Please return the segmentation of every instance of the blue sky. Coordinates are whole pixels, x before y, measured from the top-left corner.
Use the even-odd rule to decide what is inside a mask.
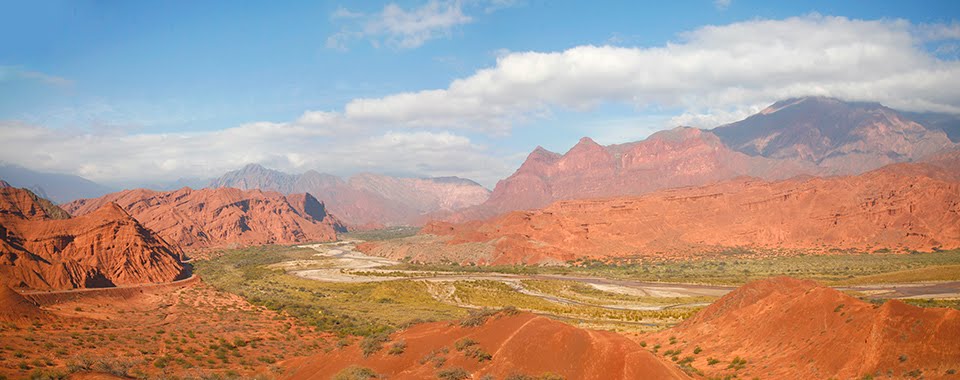
[[[343,175],[364,171],[413,176],[454,175],[473,177],[488,186],[511,172],[537,144],[562,153],[584,135],[609,144],[641,139],[655,131],[681,124],[709,127],[736,120],[786,96],[823,95],[880,102],[903,109],[948,112],[960,111],[957,72],[960,1],[834,2],[689,1],[648,3],[629,1],[592,5],[570,1],[462,1],[246,3],[224,2],[68,1],[0,2],[0,160],[40,170],[79,174],[104,183],[127,185],[215,175],[252,161],[292,172],[313,169]]]

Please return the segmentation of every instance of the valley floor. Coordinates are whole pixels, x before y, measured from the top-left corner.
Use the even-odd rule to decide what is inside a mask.
[[[429,321],[469,320],[472,315],[506,307],[541,315],[579,327],[622,332],[655,353],[654,344],[671,345],[664,329],[677,325],[752,278],[785,275],[818,279],[852,296],[878,304],[893,297],[915,305],[960,308],[960,251],[907,255],[849,255],[754,259],[735,257],[707,261],[616,265],[595,263],[564,267],[485,267],[449,265],[418,265],[365,255],[355,249],[359,240],[298,246],[263,246],[224,251],[216,258],[194,262],[200,281],[193,279],[169,286],[148,286],[117,289],[26,293],[41,303],[45,318],[27,323],[0,324],[0,378],[49,378],[90,371],[143,378],[283,378],[292,374],[289,360],[345,349],[353,350],[393,333]],[[710,365],[694,361],[701,369]]]

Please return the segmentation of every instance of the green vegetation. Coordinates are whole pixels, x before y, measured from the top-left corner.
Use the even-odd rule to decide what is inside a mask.
[[[464,338],[455,342],[455,347],[458,352],[462,352],[466,357],[475,359],[480,362],[488,361],[492,359],[492,355],[482,349],[476,341],[468,338]]]
[[[655,260],[648,258],[627,258],[610,262],[594,260],[583,260],[570,262],[571,266],[529,266],[521,265],[499,266],[464,266],[453,264],[421,264],[405,263],[388,269],[466,272],[492,272],[529,275],[556,274],[586,276],[656,282],[701,283],[739,285],[753,280],[776,276],[787,276],[817,280],[832,285],[854,284],[860,281],[872,283],[947,280],[960,279],[960,250],[953,250],[927,253],[893,254],[839,252],[828,255],[801,255],[752,258],[750,251],[743,250],[695,261],[677,261]]]
[[[694,313],[697,309],[689,308],[679,308],[660,310],[613,310],[590,305],[571,305],[552,302],[538,297],[519,293],[508,285],[498,281],[486,280],[458,281],[454,283],[455,291],[454,296],[467,304],[493,308],[512,306],[520,309],[533,310],[560,316],[575,318],[587,318],[595,320],[606,320],[630,322],[637,322],[642,321],[651,322],[655,320],[662,321],[677,321],[685,319]]]
[[[951,281],[960,279],[960,265],[947,265],[943,266],[935,266],[912,269],[859,277],[852,279],[840,281],[837,283],[848,285],[887,283],[916,282],[927,281]]]
[[[634,304],[655,305],[691,304],[693,303],[712,302],[716,297],[664,297],[638,296],[601,290],[589,285],[574,281],[562,280],[536,280],[521,280],[522,285],[530,290],[563,298],[585,303],[610,305],[628,303]]]
[[[437,372],[437,377],[442,380],[463,380],[468,379],[472,376],[469,372],[461,368],[447,368],[449,369],[444,369]]]
[[[738,370],[742,369],[746,366],[747,362],[747,360],[742,358],[738,356],[736,356],[730,363],[727,368],[727,369],[731,369]]]
[[[404,353],[408,344],[404,341],[402,340],[392,344],[388,352],[388,354],[393,355],[400,355]]]
[[[416,227],[401,226],[382,229],[342,233],[338,235],[339,240],[353,240],[378,241],[409,237],[415,235],[419,232],[420,228]]]
[[[282,270],[267,267],[283,261],[310,259],[316,251],[305,248],[274,246],[262,246],[225,251],[217,258],[194,263],[195,271],[203,277],[204,281],[221,290],[240,295],[252,303],[274,310],[285,312],[307,324],[316,326],[322,330],[347,335],[358,335],[367,336],[392,331],[413,319],[428,320],[456,319],[466,314],[463,309],[437,301],[429,294],[426,283],[411,281],[396,281],[369,283],[333,283],[310,280],[287,274]]]
[[[386,343],[389,339],[389,333],[385,332],[381,332],[376,334],[366,336],[360,343],[360,347],[362,352],[365,357],[367,357],[381,350],[384,343]]]

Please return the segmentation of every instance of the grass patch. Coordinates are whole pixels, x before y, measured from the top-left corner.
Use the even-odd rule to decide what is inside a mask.
[[[816,280],[829,284],[841,285],[851,283],[868,276],[877,276],[867,282],[904,282],[960,279],[956,267],[960,267],[960,250],[908,254],[840,252],[828,255],[798,255],[757,258],[752,257],[756,252],[735,249],[728,252],[693,261],[678,261],[656,260],[648,258],[623,258],[606,262],[597,260],[581,260],[569,262],[570,266],[529,266],[521,265],[499,266],[481,266],[449,264],[424,264],[404,263],[387,269],[399,269],[433,271],[448,271],[470,273],[505,273],[527,275],[550,274],[572,275],[657,282],[699,283],[737,285],[759,279],[775,276],[787,276]]]
[[[283,270],[266,267],[283,261],[308,259],[315,253],[313,249],[276,246],[262,246],[225,251],[216,258],[194,262],[195,271],[208,283],[220,290],[240,295],[252,303],[277,311],[285,312],[306,324],[316,326],[322,330],[340,334],[368,336],[394,330],[412,319],[433,320],[458,319],[467,313],[463,309],[434,300],[424,283],[412,281],[396,281],[369,283],[333,283],[310,280],[287,274]]]
[[[338,235],[339,240],[354,240],[375,241],[379,241],[402,238],[413,236],[419,232],[420,228],[418,227],[401,226],[374,230],[350,232],[339,234]]]

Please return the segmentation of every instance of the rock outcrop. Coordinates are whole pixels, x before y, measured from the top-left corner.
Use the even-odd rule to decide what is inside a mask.
[[[164,192],[138,189],[109,194],[100,198],[75,201],[62,206],[73,215],[84,215],[109,203],[118,204],[146,227],[154,231],[165,240],[186,250],[195,250],[218,247],[331,241],[336,239],[336,233],[344,230],[343,224],[333,215],[327,214],[322,203],[309,194],[294,196],[292,201],[279,193],[254,190],[246,191],[229,188],[195,190],[184,188],[176,191]]]
[[[83,217],[56,219],[51,216],[49,205],[45,205],[29,190],[7,187],[0,190],[0,285],[38,289],[64,289],[166,282],[172,281],[185,274],[179,251],[156,236],[114,203],[106,203]],[[63,211],[53,206],[54,215]]]

